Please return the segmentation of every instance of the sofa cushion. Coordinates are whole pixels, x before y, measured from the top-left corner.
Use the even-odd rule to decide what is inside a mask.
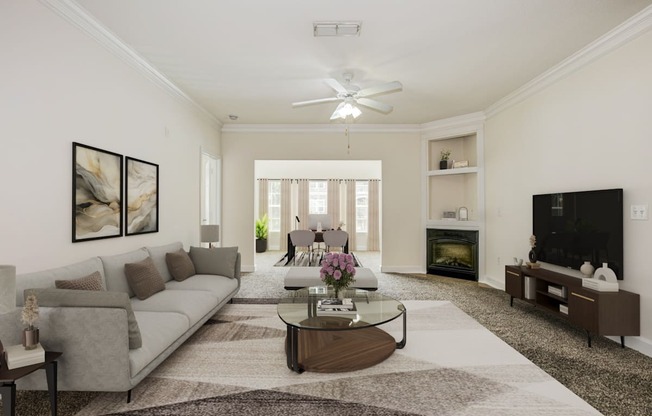
[[[102,263],[98,257],[95,257],[84,261],[57,268],[31,273],[17,275],[16,282],[16,302],[17,306],[22,306],[24,301],[23,290],[30,288],[55,288],[55,280],[60,279],[74,279],[86,276],[98,270],[103,277],[104,273]]]
[[[131,300],[134,311],[167,312],[175,312],[183,314],[187,317],[190,326],[195,324],[214,308],[218,305],[215,298],[210,292],[187,290],[183,291],[179,290],[163,290],[144,300],[133,298]]]
[[[219,247],[211,248],[191,247],[189,255],[194,265],[197,274],[209,274],[225,276],[231,278],[235,278],[235,269],[238,253],[238,246],[234,247]]]
[[[150,256],[136,263],[126,263],[124,268],[126,277],[130,287],[138,299],[143,300],[148,298],[154,294],[165,289],[165,284],[162,278],[152,260]]]
[[[132,263],[140,261],[148,257],[148,251],[144,248],[121,254],[109,256],[100,256],[103,265],[106,287],[108,291],[113,291],[126,292],[130,297],[134,297],[134,293],[129,286],[124,270],[124,265],[127,263]]]
[[[55,280],[55,287],[61,289],[84,290],[96,291],[100,291],[105,290],[103,286],[103,280],[101,275],[98,270],[87,276],[76,279],[68,280]]]
[[[169,271],[166,262],[166,253],[175,252],[179,250],[183,250],[183,244],[180,242],[173,243],[159,246],[150,247],[146,247],[146,248],[156,267],[165,282],[169,281],[173,279],[173,277]]]
[[[142,340],[139,326],[134,314],[130,300],[127,294],[123,292],[97,291],[74,290],[70,289],[42,288],[25,290],[25,297],[31,294],[36,295],[40,307],[87,307],[110,308],[120,308],[125,309],[127,313],[129,337],[129,349],[141,348]],[[102,325],[102,322],[97,322],[97,325]]]
[[[171,281],[166,283],[166,289],[170,291],[181,290],[196,290],[209,292],[220,302],[226,298],[232,296],[238,289],[238,280],[216,275],[201,275],[197,274],[183,281]]]
[[[187,252],[182,249],[175,252],[170,252],[165,254],[165,258],[169,272],[176,281],[182,281],[194,275],[195,275],[195,268]]]
[[[134,311],[141,328],[143,342],[141,348],[129,351],[130,374],[132,378],[159,356],[190,328],[188,318],[181,313],[167,312]]]

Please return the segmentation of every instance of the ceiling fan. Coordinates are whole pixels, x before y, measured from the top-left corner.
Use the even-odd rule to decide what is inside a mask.
[[[351,73],[343,73],[344,85],[334,79],[326,79],[325,81],[337,94],[333,97],[304,101],[292,103],[292,107],[298,107],[336,101],[341,101],[341,102],[330,117],[331,121],[340,118],[344,119],[350,115],[356,118],[361,114],[361,110],[355,104],[363,106],[377,111],[386,114],[390,113],[393,109],[391,105],[369,98],[373,96],[401,91],[403,86],[400,82],[395,81],[363,89],[351,84],[353,76]]]

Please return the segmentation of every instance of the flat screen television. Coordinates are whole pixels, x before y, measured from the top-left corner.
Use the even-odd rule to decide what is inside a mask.
[[[585,261],[589,261],[596,269],[606,262],[615,273],[618,279],[623,279],[623,189],[608,189],[576,192],[569,192],[533,195],[533,233],[536,238],[536,248],[537,260],[556,265],[577,270]]]

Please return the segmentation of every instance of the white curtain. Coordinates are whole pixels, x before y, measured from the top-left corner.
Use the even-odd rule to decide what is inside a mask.
[[[331,219],[331,225],[333,229],[338,228],[340,221],[340,179],[328,179],[327,196],[327,212]]]
[[[349,235],[349,252],[353,251],[357,249],[356,242],[356,221],[357,223],[356,214],[356,180],[345,180],[346,186],[346,230]]]
[[[368,231],[367,250],[372,251],[379,251],[380,247],[379,222],[380,224],[379,211],[379,180],[370,180],[368,187],[369,200],[368,201]]]
[[[259,192],[258,205],[258,218],[262,217],[264,214],[268,213],[268,202],[269,204],[268,195],[269,186],[268,183],[268,179],[258,179]]]
[[[299,219],[302,223],[298,224],[298,229],[307,229],[308,225],[309,205],[309,179],[298,179],[298,211],[297,211]]]
[[[291,187],[292,179],[281,179],[280,199],[281,199],[280,213],[281,217],[280,220],[280,247],[281,251],[287,251],[287,236],[292,228],[292,205],[291,207],[292,196]]]

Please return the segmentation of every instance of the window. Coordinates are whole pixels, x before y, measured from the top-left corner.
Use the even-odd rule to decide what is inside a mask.
[[[356,181],[356,232],[362,233],[366,233],[368,230],[368,185],[368,181]]]
[[[309,214],[327,214],[327,181],[309,181]]]
[[[281,189],[280,180],[268,180],[268,220],[269,218],[268,228],[269,232],[280,232],[281,214]]]

